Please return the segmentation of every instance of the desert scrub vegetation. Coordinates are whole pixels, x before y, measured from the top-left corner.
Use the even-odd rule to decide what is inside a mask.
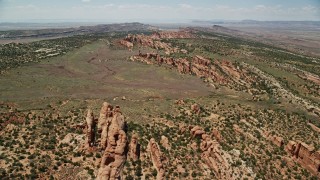
[[[38,62],[44,59],[64,54],[76,48],[79,48],[85,45],[96,41],[101,38],[105,37],[105,35],[77,35],[79,36],[66,37],[48,40],[45,40],[28,43],[13,43],[0,45],[0,70],[4,70],[12,68],[17,67],[24,64],[34,62]]]

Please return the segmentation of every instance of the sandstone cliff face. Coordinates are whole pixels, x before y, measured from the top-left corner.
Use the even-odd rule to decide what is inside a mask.
[[[152,37],[148,36],[141,34],[143,35],[136,35],[128,34],[125,39],[121,40],[120,39],[120,44],[130,49],[132,49],[135,44],[139,45],[140,46],[146,46],[151,47],[157,49],[162,47],[163,49],[165,45],[163,43],[155,41],[154,40]],[[156,42],[158,43],[155,43]]]
[[[150,155],[153,165],[157,171],[157,175],[156,179],[159,180],[160,180],[164,179],[165,175],[165,171],[162,159],[163,159],[162,154],[160,150],[159,146],[156,142],[154,138],[151,138],[148,145],[148,150],[150,154]]]
[[[210,60],[198,55],[197,55],[193,58],[192,62],[195,64],[197,64],[203,66],[207,66],[211,65],[211,61]]]
[[[185,74],[193,74],[198,77],[203,78],[210,82],[214,82],[225,85],[228,84],[238,84],[244,86],[250,86],[254,81],[251,76],[248,75],[248,71],[240,68],[233,63],[229,61],[225,60],[211,62],[211,60],[201,56],[196,55],[191,59],[183,58],[179,58],[175,59],[171,57],[162,57],[158,54],[154,53],[150,53],[144,54],[138,53],[140,54],[132,57],[131,56],[131,60],[144,62],[148,64],[160,64],[158,65],[164,64],[175,67],[180,73]],[[168,46],[163,49],[170,52],[175,52],[172,47]],[[151,42],[146,44],[150,47],[158,49],[158,47],[155,47]]]
[[[175,65],[177,68],[179,72],[180,73],[185,74],[189,74],[190,72],[190,64],[188,60],[186,59],[180,58],[175,60]]]
[[[295,161],[296,161],[302,166],[307,169],[315,175],[319,177],[320,177],[320,150],[316,151],[315,151],[314,147],[310,147],[310,146],[302,142],[289,141],[289,143],[285,146],[285,150],[290,154]]]
[[[177,69],[179,73],[184,74],[193,74],[210,82],[215,82],[222,85],[227,85],[237,84],[245,86],[250,86],[253,81],[253,79],[249,76],[247,71],[242,69],[237,68],[234,64],[230,62],[225,60],[221,61],[216,61],[213,63],[210,62],[212,61],[201,56],[196,55],[190,60],[186,58],[181,58],[175,59],[171,57],[162,57],[158,54],[154,53],[149,53],[143,54],[139,53],[139,55],[133,56],[130,59],[133,61],[138,61],[143,62],[149,64],[157,64],[161,65],[164,64],[173,67]]]

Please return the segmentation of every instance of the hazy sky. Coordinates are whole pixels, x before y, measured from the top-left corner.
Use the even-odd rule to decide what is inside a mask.
[[[320,0],[192,0],[159,0],[155,1],[149,0],[55,0],[51,1],[39,0],[0,0],[0,22],[9,21],[16,21],[47,20],[90,21],[110,22],[121,21],[142,21],[146,22],[155,21],[161,21],[174,22],[198,19],[199,20],[215,20],[219,19],[230,20],[241,20],[245,19],[262,20],[315,20],[320,21]]]

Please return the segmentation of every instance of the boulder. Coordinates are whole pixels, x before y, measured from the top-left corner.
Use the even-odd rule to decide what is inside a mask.
[[[196,104],[192,104],[191,107],[190,106],[192,112],[196,114],[200,114],[201,110],[199,105],[195,103]]]
[[[186,129],[187,131],[187,126],[185,124],[181,123],[179,123],[179,133],[181,134],[185,133]]]
[[[190,132],[192,137],[194,138],[195,137],[202,137],[203,134],[205,134],[205,132],[202,127],[198,126],[196,126],[192,128]]]
[[[163,147],[168,150],[172,149],[171,148],[171,146],[170,146],[168,138],[162,135],[161,138],[160,142]]]

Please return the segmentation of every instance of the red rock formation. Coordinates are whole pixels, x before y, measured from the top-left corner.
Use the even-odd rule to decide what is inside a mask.
[[[171,148],[171,146],[170,146],[168,138],[162,135],[161,138],[160,142],[163,147],[168,150],[172,149]]]
[[[213,137],[215,137],[215,138],[218,142],[222,142],[223,140],[223,139],[220,133],[217,129],[213,128],[212,133]]]
[[[283,159],[289,167],[294,167],[295,165],[294,161],[289,157],[283,157]]]
[[[198,55],[196,55],[193,59],[192,61],[194,64],[198,64],[204,66],[208,66],[212,63],[211,62],[210,60]]]
[[[205,78],[209,77],[210,73],[208,72],[210,72],[209,67],[205,66],[202,66],[198,64],[193,63],[191,68],[191,72],[194,74],[198,77],[205,77]]]
[[[88,109],[87,114],[86,121],[86,125],[87,131],[86,129],[87,137],[87,142],[89,147],[92,147],[94,144],[95,138],[95,134],[94,130],[96,125],[96,123],[94,119],[93,113],[91,109]]]
[[[120,44],[128,48],[128,49],[132,49],[133,47],[133,43],[126,40],[120,40]]]
[[[150,47],[156,49],[163,49],[167,51],[169,51],[172,49],[170,45],[166,43],[159,41],[161,39],[155,38],[152,36],[148,36],[141,34],[143,35],[133,35],[129,34],[125,39],[121,40],[120,39],[120,44],[127,47],[127,48],[132,49],[134,45],[135,44],[141,46],[145,46]]]
[[[296,143],[295,141],[289,141],[287,145],[285,146],[285,150],[289,153],[291,153],[291,155],[295,155],[292,153],[295,151]]]
[[[120,111],[120,107],[116,106],[113,111],[112,116],[109,116],[110,121],[107,122],[107,126],[106,147],[102,159],[98,173],[97,180],[111,179],[120,179],[121,173],[126,160],[127,150],[127,144],[128,146],[127,137],[124,128],[125,126],[124,117]]]
[[[168,65],[175,66],[175,60],[171,57],[167,58],[163,58],[163,62]]]
[[[213,171],[218,179],[232,179],[232,171],[230,171],[230,166],[228,162],[224,157],[223,155],[224,153],[222,152],[220,144],[215,140],[211,139],[209,135],[204,132],[201,127],[195,126],[190,132],[193,138],[194,137],[198,135],[200,135],[201,138],[200,149],[202,152],[201,156],[201,160]]]
[[[311,128],[312,129],[317,132],[320,133],[320,128],[319,128],[313,124],[312,123],[308,123],[308,124]]]
[[[219,67],[223,73],[227,75],[229,79],[233,81],[238,84],[244,85],[248,85],[252,84],[255,80],[250,76],[249,77],[248,72],[246,69],[242,69],[238,66],[234,66],[236,65],[232,63],[229,61],[225,60],[223,61],[215,61],[215,66]]]
[[[297,161],[302,166],[307,169],[313,174],[319,177],[320,177],[320,150],[316,151],[315,151],[314,147],[310,147],[310,146],[302,142],[289,141],[289,143],[285,146],[285,150],[293,156],[295,161]]]
[[[106,102],[105,101],[102,105],[100,112],[100,114],[98,120],[98,131],[102,132],[100,131],[102,131],[102,125],[103,127],[106,123],[107,113],[111,111],[112,110],[112,106],[110,105]]]
[[[195,103],[196,104],[192,104],[191,107],[190,106],[192,112],[199,115],[201,111],[201,109],[199,105]]]
[[[274,144],[279,147],[282,147],[284,145],[284,141],[283,138],[275,135],[273,135],[268,132],[264,132],[263,135],[264,133],[265,138],[272,142]]]
[[[284,145],[284,141],[282,137],[274,136],[273,136],[271,140],[273,143],[274,144],[278,146],[278,147],[282,147]]]
[[[225,73],[236,79],[240,79],[241,77],[241,73],[237,68],[233,66],[233,64],[229,61],[223,60],[225,61],[215,61],[215,64],[219,66]]]
[[[120,40],[120,44],[130,49],[132,49],[135,43],[136,44],[143,46],[148,46],[154,48],[154,44],[153,39],[148,36],[142,35],[144,34],[139,35],[135,35],[129,34],[122,40]]]
[[[297,77],[298,76],[303,79],[306,80],[312,81],[313,82],[318,85],[320,85],[320,77],[318,75],[310,73],[311,72],[299,72],[301,73],[297,73]]]
[[[241,69],[239,66],[235,66],[232,62],[224,60],[224,61],[216,61],[212,64],[211,60],[201,56],[196,55],[191,59],[185,58],[181,58],[175,59],[171,57],[162,57],[158,54],[140,54],[135,56],[130,57],[131,60],[144,62],[148,64],[157,64],[161,65],[163,64],[171,66],[177,69],[180,73],[185,74],[193,74],[200,78],[204,78],[204,81],[212,83],[213,82],[234,87],[239,88],[238,84],[242,86],[250,87],[254,81],[254,79],[245,69]],[[125,39],[134,42],[135,41],[141,45],[150,47],[156,49],[164,49],[166,54],[169,55],[172,53],[181,52],[178,47],[173,47],[169,44],[157,40],[161,39],[162,35],[158,33],[151,36],[137,35]],[[169,35],[168,37],[183,37],[181,36]]]
[[[179,123],[179,133],[182,134],[186,132],[187,128],[187,126],[185,124],[181,123]]]
[[[108,144],[106,149],[104,152],[98,173],[97,179],[99,180],[112,179],[120,179],[120,176],[124,165],[126,160],[126,155],[127,139],[126,134],[123,130],[117,129],[118,130],[113,130],[110,132],[110,136],[108,136]]]
[[[169,52],[173,52],[175,51],[171,46],[171,45],[164,42],[158,41],[154,41],[153,43],[153,47],[151,48],[158,49],[164,49],[165,51],[171,53]]]
[[[205,132],[202,127],[198,126],[196,126],[192,128],[190,132],[192,137],[193,138],[199,136],[197,137],[201,137],[204,133],[205,135]]]
[[[187,74],[194,74],[199,77],[205,78],[205,81],[214,82],[224,85],[233,85],[229,83],[232,82],[246,86],[251,84],[254,80],[249,76],[247,71],[236,66],[229,61],[216,61],[211,64],[211,60],[201,56],[195,55],[191,60],[191,62],[185,58],[174,59],[171,57],[162,57],[156,53],[154,56],[146,56],[140,53],[139,55],[131,57],[133,61],[137,60],[148,64],[152,64],[156,63],[160,65],[162,64],[166,64],[177,68],[180,73]],[[121,42],[124,46],[131,47],[131,43],[150,47],[154,49],[164,49],[166,54],[168,55],[179,52],[186,53],[186,50],[181,50],[177,47],[172,47],[170,43],[161,42],[161,39],[180,38],[193,38],[194,36],[191,32],[187,31],[171,32],[165,31],[167,32],[156,32],[150,36],[140,35],[129,35]]]
[[[137,35],[133,35],[129,34],[123,39],[119,41],[120,44],[126,47],[130,50],[132,49],[134,45],[152,47],[150,48],[159,49],[164,49],[166,54],[181,52],[187,53],[186,52],[186,50],[181,50],[180,52],[179,48],[175,47],[171,47],[171,44],[160,41],[164,38],[166,39],[177,38],[193,38],[194,36],[191,32],[185,31],[171,32],[167,31],[165,32],[156,32],[149,36],[143,35],[144,34]]]
[[[183,99],[178,99],[180,100],[176,100],[175,103],[175,104],[180,105],[184,105],[185,103]]]
[[[154,64],[154,63],[158,61],[156,61],[158,57],[159,56],[155,53],[151,53],[141,54],[141,53],[137,56],[135,56],[131,57],[131,60],[135,61],[139,61],[144,62],[148,64]],[[160,60],[161,62],[161,59]]]
[[[213,65],[211,65],[211,60],[205,58],[201,56],[197,56],[197,54],[192,60],[192,65],[191,63],[192,69],[191,67],[191,72],[197,76],[200,77],[206,78],[212,80],[213,82],[217,82],[221,84],[226,84],[227,82],[227,80],[221,72]]]
[[[103,108],[102,106],[103,113],[100,112],[101,121],[99,121],[101,124],[101,135],[100,146],[103,151],[106,148],[108,135],[109,129],[109,127],[112,122],[112,120],[114,116],[113,107],[111,105],[104,103]]]
[[[144,54],[140,54],[132,57],[130,58],[134,61],[139,61],[144,62],[148,64],[152,64],[156,63],[160,65],[165,64],[177,68],[180,73],[185,74],[194,74],[198,77],[201,77],[206,78],[218,83],[222,84],[226,84],[228,81],[226,77],[223,76],[215,66],[211,65],[211,61],[208,59],[204,58],[200,56],[195,56],[190,63],[188,59],[183,58],[175,59],[171,57],[162,57],[158,54],[150,53]]]
[[[175,60],[175,65],[177,68],[179,72],[180,73],[185,74],[189,74],[190,72],[190,64],[188,60],[186,59],[180,58]]]
[[[163,159],[162,154],[158,145],[155,140],[155,139],[151,138],[148,145],[148,150],[150,153],[151,158],[153,165],[157,171],[157,175],[156,179],[159,180],[160,180],[164,179],[165,175],[165,171],[164,166],[162,160]]]
[[[129,149],[128,156],[129,158],[134,160],[135,161],[139,159],[140,155],[140,144],[138,144],[138,136],[137,134],[133,134],[129,145]]]

